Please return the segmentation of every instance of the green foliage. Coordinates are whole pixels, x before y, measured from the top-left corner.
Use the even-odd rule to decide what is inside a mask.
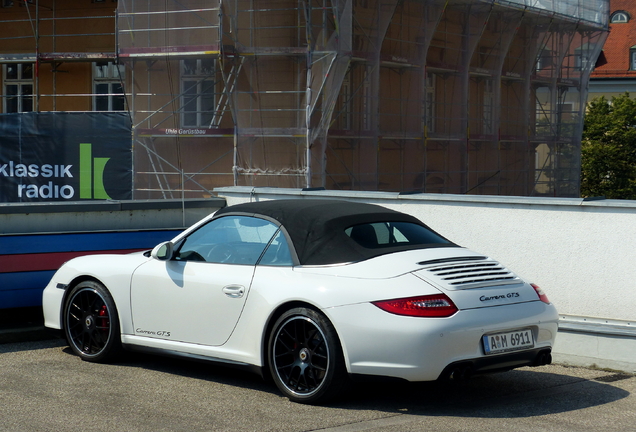
[[[614,199],[636,199],[636,100],[630,98],[627,92],[623,96],[613,97],[611,103],[602,96],[590,102],[586,113],[581,148],[582,154],[581,195],[585,197],[594,196],[603,196]]]

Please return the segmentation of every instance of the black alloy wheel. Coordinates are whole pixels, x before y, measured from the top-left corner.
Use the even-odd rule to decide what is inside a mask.
[[[85,281],[72,288],[66,302],[63,315],[65,336],[72,350],[84,360],[96,362],[105,362],[115,358],[121,349],[119,321],[114,302],[110,294],[103,285],[93,281]]]
[[[327,318],[312,309],[304,308],[296,308],[284,313],[277,321],[270,336],[269,345],[269,368],[274,381],[280,390],[291,400],[295,402],[314,404],[326,402],[338,394],[348,379],[341,348],[334,328]]]

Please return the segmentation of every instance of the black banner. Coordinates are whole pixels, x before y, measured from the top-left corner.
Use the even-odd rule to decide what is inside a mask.
[[[132,199],[132,148],[130,119],[127,113],[77,112],[0,114],[0,202],[74,201],[88,199],[106,199],[121,200]]]

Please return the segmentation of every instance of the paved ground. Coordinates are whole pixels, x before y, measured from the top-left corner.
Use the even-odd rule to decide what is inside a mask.
[[[519,370],[501,374],[475,378],[464,385],[451,387],[437,383],[398,385],[358,385],[341,401],[326,407],[317,407],[295,404],[280,396],[273,385],[265,383],[257,376],[215,365],[144,355],[130,355],[118,364],[104,365],[84,362],[72,354],[63,341],[58,339],[17,342],[0,343],[0,431],[233,431],[326,431],[333,432],[370,431],[573,431],[634,431],[636,427],[636,377],[613,372],[556,366]]]

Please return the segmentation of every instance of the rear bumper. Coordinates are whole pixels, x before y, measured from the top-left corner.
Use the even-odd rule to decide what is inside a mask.
[[[371,375],[404,379],[408,381],[435,381],[460,365],[470,366],[468,373],[482,373],[506,370],[535,364],[541,352],[549,354],[554,344],[558,326],[558,314],[553,306],[537,301],[527,303],[461,311],[449,318],[419,318],[400,316],[387,313],[368,303],[330,309],[326,311],[334,324],[340,339],[349,373],[357,375]],[[531,329],[534,337],[534,347],[526,350],[490,355],[485,354],[482,341],[483,335],[525,328]]]

